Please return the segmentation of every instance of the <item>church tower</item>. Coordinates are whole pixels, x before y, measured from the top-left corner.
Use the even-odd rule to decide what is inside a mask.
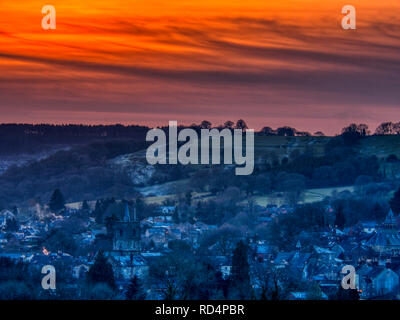
[[[141,277],[148,273],[148,263],[141,254],[141,237],[140,222],[137,220],[135,208],[132,216],[127,203],[126,205],[122,218],[114,223],[113,230],[113,250],[109,251],[109,256],[115,275],[117,281],[122,283],[130,280],[135,276]]]
[[[118,251],[120,255],[128,255],[140,253],[141,248],[140,243],[141,238],[140,229],[140,223],[141,222],[137,221],[135,208],[133,211],[133,215],[132,217],[128,206],[126,203],[124,214],[122,220],[117,221],[114,226],[113,249],[114,251]]]
[[[389,232],[398,233],[397,228],[397,224],[396,219],[393,213],[393,212],[391,208],[388,214],[383,223],[381,228],[384,229],[389,233]]]

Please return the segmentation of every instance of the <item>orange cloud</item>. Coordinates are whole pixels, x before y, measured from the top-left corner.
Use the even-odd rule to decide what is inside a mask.
[[[156,1],[142,0],[50,1],[57,9],[57,29],[46,31],[41,28],[43,2],[35,0],[1,1],[4,14],[0,23],[0,92],[2,98],[0,110],[7,114],[5,121],[44,121],[69,122],[133,121],[158,124],[179,116],[181,121],[192,122],[207,118],[221,122],[226,114],[247,119],[256,127],[268,122],[291,124],[312,128],[324,121],[328,127],[333,118],[345,122],[363,118],[372,123],[385,119],[372,109],[384,108],[383,116],[396,116],[400,65],[399,51],[400,45],[399,2],[392,0],[373,1],[369,0],[355,0],[351,3],[357,8],[357,31],[345,31],[340,28],[341,7],[348,2],[333,0],[288,0],[269,2],[258,0],[240,1],[202,0]],[[331,132],[337,131],[336,122],[332,126]]]

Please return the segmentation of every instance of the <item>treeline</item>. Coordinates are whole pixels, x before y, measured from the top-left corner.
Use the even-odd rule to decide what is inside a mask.
[[[210,129],[215,128],[220,130],[227,129],[232,130],[236,129],[243,130],[250,129],[244,119],[240,119],[235,122],[229,120],[224,122],[223,124],[213,126],[211,122],[207,120],[204,120],[199,124],[194,123],[188,126],[182,125],[178,126],[178,130],[186,128],[190,128],[193,129],[199,133],[201,129]],[[308,132],[304,131],[300,131],[292,127],[286,126],[279,127],[275,130],[270,127],[266,126],[261,129],[260,131],[256,131],[255,134],[261,136],[265,135],[268,136],[313,136]],[[324,133],[320,131],[314,132],[314,136],[324,136]],[[169,130],[167,126],[161,128],[166,131]]]
[[[19,132],[12,140],[21,135],[20,128],[33,130],[39,128],[33,136],[49,135],[48,140],[58,141],[56,136],[49,138],[59,130],[59,136],[74,138],[79,142],[79,134],[82,134],[82,143],[91,136],[96,137],[101,136],[101,128],[107,131],[107,141],[99,141],[73,147],[69,150],[59,151],[47,158],[22,167],[12,167],[0,177],[0,208],[7,208],[30,199],[37,201],[48,201],[52,192],[60,188],[68,201],[106,197],[122,198],[135,192],[129,174],[108,165],[108,160],[121,155],[145,149],[145,127],[99,126],[0,125],[0,131],[8,127],[8,138],[11,131]],[[294,151],[282,159],[272,155],[260,163],[256,163],[254,174],[247,177],[235,176],[231,168],[222,166],[204,167],[193,166],[159,165],[155,166],[156,172],[149,183],[158,183],[187,178],[191,180],[189,190],[198,191],[210,191],[215,194],[223,192],[230,186],[236,186],[247,194],[268,194],[275,191],[294,190],[293,194],[304,188],[341,186],[354,184],[359,177],[374,182],[382,181],[379,168],[380,160],[375,156],[362,155],[357,145],[358,141],[370,133],[367,126],[353,124],[343,129],[341,135],[328,139],[325,148],[324,156],[317,157],[306,150],[302,153]],[[231,128],[247,128],[246,122],[239,120],[236,124],[230,122],[225,125]],[[212,123],[202,123],[201,127],[210,128]],[[133,135],[135,131],[140,133],[129,140],[129,131]],[[400,161],[393,154],[389,161]],[[119,141],[110,138],[119,134]],[[5,151],[0,143],[0,152]],[[175,192],[181,193],[182,189]]]
[[[55,189],[60,189],[68,201],[100,198],[98,197],[117,195],[122,196],[130,194],[134,191],[132,182],[128,174],[113,168],[108,164],[108,160],[123,154],[132,153],[146,148],[146,143],[129,140],[117,141],[95,142],[82,146],[77,146],[67,151],[59,151],[45,159],[30,164],[23,167],[10,167],[0,178],[0,208],[8,208],[13,204],[19,204],[28,200],[34,200],[42,203],[46,203]]]
[[[247,194],[268,194],[278,191],[286,192],[311,188],[344,186],[353,185],[362,178],[371,182],[378,182],[384,179],[380,172],[380,160],[374,155],[365,155],[361,154],[357,145],[349,142],[348,138],[340,135],[329,140],[326,144],[323,156],[314,156],[313,152],[306,150],[302,152],[294,151],[282,158],[271,156],[262,162],[255,164],[254,174],[247,176],[235,176],[233,168],[227,168],[223,166],[206,167],[188,174],[183,171],[181,173],[186,174],[191,180],[190,186],[196,191],[209,191],[215,194],[223,192],[230,186],[235,186]],[[395,162],[400,161],[393,155],[386,160]]]
[[[85,144],[95,141],[99,141],[121,139],[127,139],[141,141],[145,141],[145,135],[149,128],[144,126],[132,125],[126,126],[118,124],[114,125],[75,125],[71,124],[65,125],[35,124],[0,124],[0,155],[6,155],[18,153],[24,153],[39,152],[55,145],[66,145]]]
[[[30,153],[43,151],[53,146],[83,144],[98,141],[122,139],[129,139],[139,141],[144,141],[146,133],[150,128],[146,126],[117,124],[113,125],[94,125],[72,124],[61,125],[43,124],[0,124],[0,155],[6,155],[20,153]],[[268,126],[264,126],[261,130],[256,132],[256,135],[267,136],[324,136],[323,131],[318,131],[312,134],[306,131],[301,131],[289,126],[284,126],[274,129]],[[248,129],[248,126],[242,118],[234,122],[229,120],[220,125],[213,126],[210,121],[204,120],[199,124],[194,123],[188,126],[180,126],[180,128],[190,127],[196,130],[216,128],[219,129]],[[377,127],[375,131],[375,135],[381,135],[400,134],[400,122],[384,122]],[[364,136],[372,134],[366,124],[352,124],[342,129],[341,135],[359,135]]]

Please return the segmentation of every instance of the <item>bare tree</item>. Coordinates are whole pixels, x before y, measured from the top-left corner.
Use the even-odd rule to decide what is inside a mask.
[[[212,123],[210,121],[204,120],[203,120],[200,125],[201,129],[211,129]]]
[[[400,132],[400,123],[387,122],[383,122],[385,123],[382,123],[376,128],[375,133],[377,135],[390,135],[399,134]]]
[[[236,124],[235,128],[238,129],[244,130],[249,128],[248,127],[245,121],[241,119],[239,119],[236,123]]]
[[[225,122],[223,126],[224,128],[233,129],[234,125],[234,122],[229,120]]]

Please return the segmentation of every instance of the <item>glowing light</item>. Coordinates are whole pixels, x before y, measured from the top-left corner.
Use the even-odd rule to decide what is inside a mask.
[[[47,256],[51,253],[44,247],[43,247],[42,252],[42,253]]]

